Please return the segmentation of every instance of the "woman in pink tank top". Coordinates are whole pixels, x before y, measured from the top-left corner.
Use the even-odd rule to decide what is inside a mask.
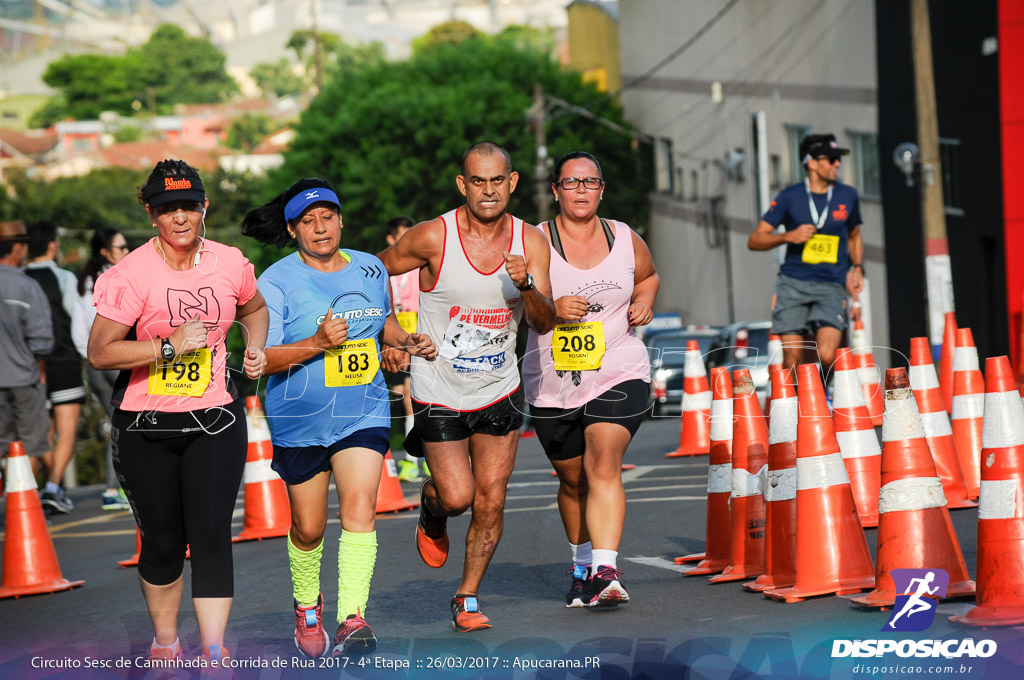
[[[541,336],[531,330],[523,370],[526,398],[538,437],[559,478],[558,505],[573,556],[572,581],[566,600],[566,607],[611,607],[630,601],[616,560],[627,508],[620,470],[626,449],[644,419],[648,400],[650,376],[647,349],[632,328],[650,323],[659,281],[649,250],[643,240],[624,223],[597,217],[597,210],[606,187],[597,159],[585,152],[571,152],[557,162],[552,188],[561,213],[543,227],[551,245],[550,277],[558,322],[553,331]]]

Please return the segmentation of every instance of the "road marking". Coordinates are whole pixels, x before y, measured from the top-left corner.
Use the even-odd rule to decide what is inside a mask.
[[[49,529],[50,534],[63,531],[67,529],[87,524],[103,523],[131,517],[131,511],[126,510],[118,512],[112,512],[108,514],[101,515],[51,526]]]
[[[679,573],[683,573],[684,569],[682,565],[677,565],[674,561],[659,557],[648,557],[638,556],[624,558],[628,561],[649,566],[661,568]]]
[[[124,530],[97,531],[93,532],[84,532],[64,533],[51,537],[54,538],[86,538],[106,536],[134,536],[137,532],[134,530],[129,530]]]

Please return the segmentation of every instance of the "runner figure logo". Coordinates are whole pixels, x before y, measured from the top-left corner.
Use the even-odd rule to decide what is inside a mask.
[[[892,615],[882,631],[923,631],[930,627],[933,622],[938,603],[938,599],[946,595],[949,579],[948,573],[942,569],[894,569],[889,572],[895,584],[895,591],[902,594],[896,596]]]

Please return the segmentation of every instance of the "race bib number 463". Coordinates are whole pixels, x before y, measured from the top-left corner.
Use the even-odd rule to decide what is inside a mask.
[[[599,370],[606,347],[602,321],[588,323],[556,324],[552,335],[552,351],[555,369],[563,371]]]
[[[805,244],[802,255],[802,261],[809,264],[817,264],[822,263],[837,264],[840,238],[838,235],[818,234],[814,234]]]
[[[379,357],[375,338],[364,339],[347,341],[337,348],[326,350],[324,359],[325,385],[329,387],[343,387],[370,384],[379,369]]]
[[[210,348],[202,348],[195,351],[180,354],[172,360],[159,359],[149,365],[148,395],[187,397],[202,397],[211,381],[212,371],[212,354]]]

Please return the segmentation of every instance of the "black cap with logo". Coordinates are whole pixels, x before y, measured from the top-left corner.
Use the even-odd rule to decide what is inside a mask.
[[[814,134],[806,136],[802,141],[799,148],[799,152],[801,159],[801,163],[805,164],[810,160],[817,158],[819,156],[825,156],[830,160],[834,160],[850,153],[849,149],[839,147],[834,134],[829,133],[827,134]]]

